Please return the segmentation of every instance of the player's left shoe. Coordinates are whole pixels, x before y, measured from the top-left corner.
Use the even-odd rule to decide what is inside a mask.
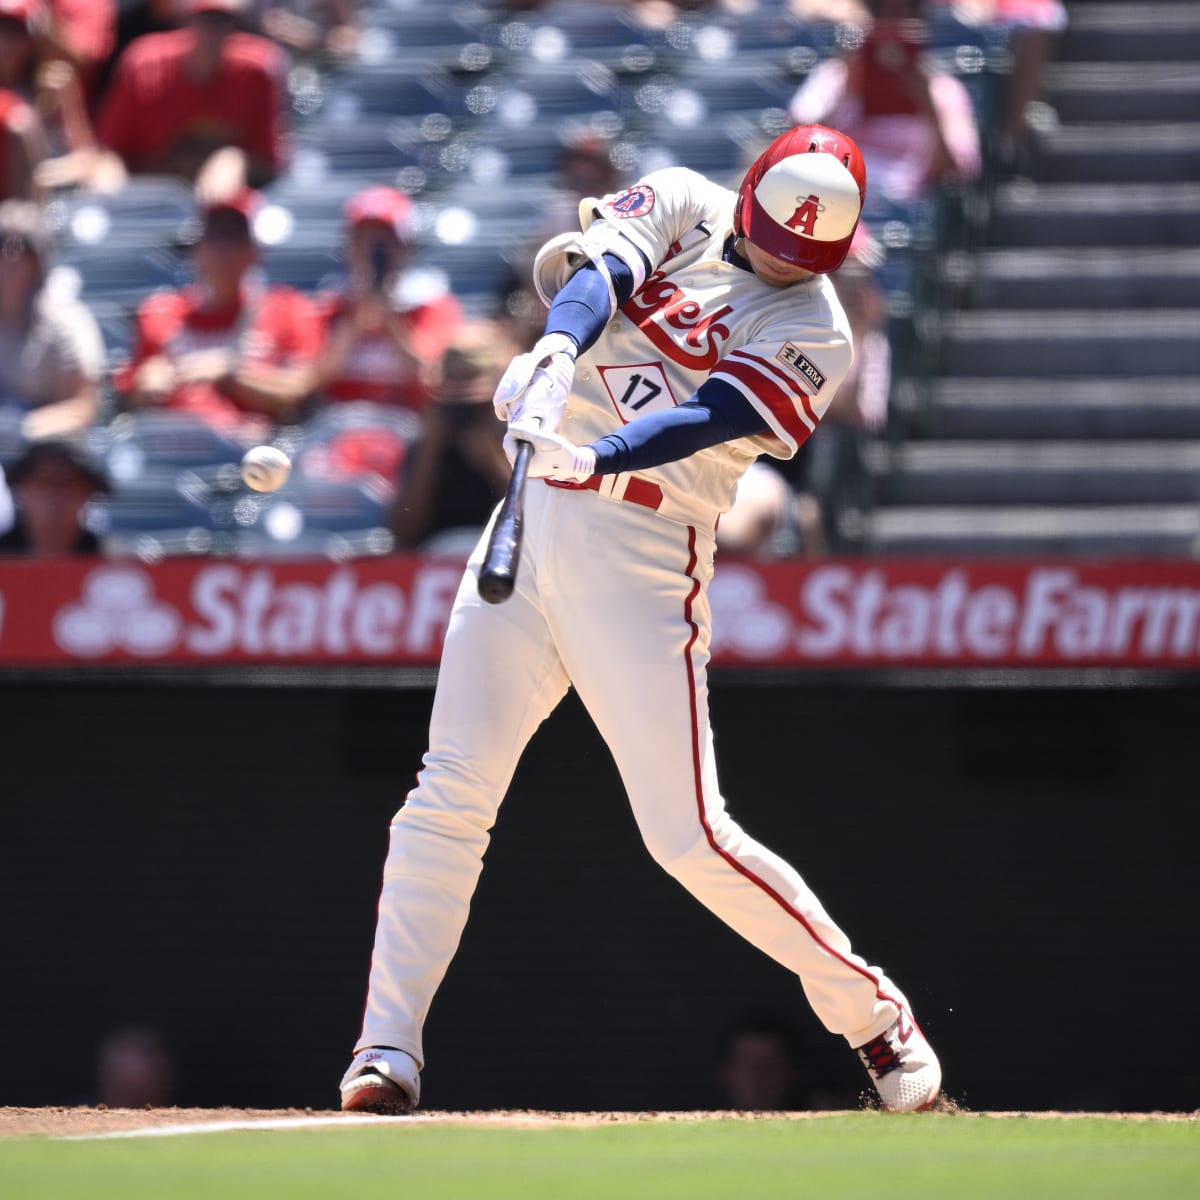
[[[920,1029],[907,1011],[901,1010],[896,1022],[886,1030],[857,1049],[859,1057],[872,1079],[886,1109],[893,1111],[922,1111],[932,1106],[940,1093],[942,1075],[939,1061]]]

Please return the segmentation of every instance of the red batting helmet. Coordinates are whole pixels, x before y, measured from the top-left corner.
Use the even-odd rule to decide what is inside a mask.
[[[821,125],[807,125],[794,128],[776,139],[750,167],[740,187],[734,215],[735,231],[769,255],[818,274],[836,270],[846,256],[862,210],[866,186],[866,169],[861,151],[849,136]]]

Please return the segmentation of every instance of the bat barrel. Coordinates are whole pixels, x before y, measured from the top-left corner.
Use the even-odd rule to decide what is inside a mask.
[[[527,442],[522,442],[518,448],[511,478],[492,531],[478,579],[477,588],[479,594],[486,603],[498,604],[508,599],[513,593],[522,544],[523,501],[528,465],[534,448]]]

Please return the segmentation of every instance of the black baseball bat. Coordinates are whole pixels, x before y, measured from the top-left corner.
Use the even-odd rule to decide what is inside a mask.
[[[492,604],[500,604],[512,595],[522,547],[524,495],[528,468],[534,448],[528,441],[519,441],[509,483],[494,524],[478,579],[478,592],[483,600]]]

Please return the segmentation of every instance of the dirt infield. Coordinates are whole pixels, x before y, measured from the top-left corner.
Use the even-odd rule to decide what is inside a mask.
[[[341,1121],[354,1122],[355,1118],[343,1118],[336,1110],[208,1108],[109,1109],[101,1107],[0,1108],[0,1137],[87,1137],[180,1129],[200,1131],[203,1127],[243,1128],[258,1125],[274,1128],[320,1124],[335,1126]],[[484,1112],[427,1112],[411,1118],[377,1118],[382,1123],[415,1121],[460,1124],[528,1126],[575,1125],[661,1121],[804,1119],[848,1114],[809,1112],[758,1112],[708,1111],[686,1112],[598,1112],[564,1113],[513,1110]],[[1086,1118],[1128,1121],[1200,1122],[1200,1111],[1189,1113],[1143,1112],[1115,1113],[1059,1112],[994,1112],[974,1114],[948,1108],[958,1116],[1025,1119]]]

